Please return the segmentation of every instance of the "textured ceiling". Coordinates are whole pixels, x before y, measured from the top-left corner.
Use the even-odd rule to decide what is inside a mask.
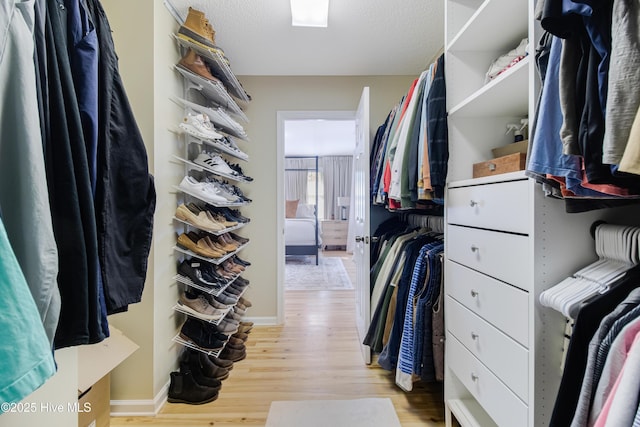
[[[216,32],[216,44],[224,50],[236,75],[244,75],[416,75],[425,69],[443,47],[444,0],[329,0],[329,28],[314,28],[292,27],[289,0],[165,0],[185,19],[189,5],[204,12]]]

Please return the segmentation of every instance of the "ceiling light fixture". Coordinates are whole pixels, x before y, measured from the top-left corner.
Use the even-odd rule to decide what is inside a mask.
[[[292,26],[321,27],[328,27],[328,12],[329,0],[290,0],[292,19]]]

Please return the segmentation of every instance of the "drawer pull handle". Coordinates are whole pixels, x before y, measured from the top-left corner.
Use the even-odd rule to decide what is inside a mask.
[[[479,337],[479,335],[473,332],[471,333],[471,337],[474,341],[475,340]]]
[[[490,171],[495,171],[497,167],[495,163],[490,163],[489,162],[488,167]]]
[[[478,292],[477,291],[472,289],[470,292],[471,296],[474,298],[478,296]]]
[[[480,249],[477,246],[473,245],[472,245],[470,249],[471,249],[471,251],[475,253],[476,252]]]
[[[475,200],[470,200],[470,207],[474,207],[478,205],[478,202],[474,201]]]
[[[472,373],[471,372],[471,377],[472,381],[476,382],[479,378],[476,374]]]

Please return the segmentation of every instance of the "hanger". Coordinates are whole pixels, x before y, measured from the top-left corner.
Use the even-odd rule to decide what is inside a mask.
[[[544,306],[552,308],[562,313],[567,317],[575,319],[583,301],[598,293],[606,293],[614,283],[636,264],[640,263],[640,227],[614,225],[608,224],[603,221],[597,221],[590,227],[590,232],[595,241],[595,250],[599,259],[576,272],[556,285],[542,292],[539,297],[540,303]]]

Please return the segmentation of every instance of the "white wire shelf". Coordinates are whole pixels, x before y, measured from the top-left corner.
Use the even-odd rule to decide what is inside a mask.
[[[243,127],[228,114],[227,114],[225,110],[219,107],[215,109],[190,101],[177,97],[171,97],[172,100],[181,107],[189,109],[198,113],[206,114],[217,129],[219,129],[226,133],[244,140],[248,140],[249,139]]]
[[[181,46],[192,49],[202,57],[209,65],[213,75],[219,78],[227,88],[230,94],[242,101],[249,102],[251,98],[244,89],[231,69],[228,60],[221,49],[205,48],[202,46],[181,38],[174,34],[173,36]]]
[[[178,274],[173,277],[174,280],[185,285],[199,290],[203,292],[211,295],[216,297],[223,293],[231,284],[235,282],[238,277],[240,277],[240,274],[237,275],[227,283],[218,288],[209,288],[205,286],[194,283],[190,278]]]
[[[178,185],[174,185],[173,187],[180,192],[190,195],[192,197],[210,204],[216,207],[238,207],[245,206],[249,204],[249,202],[245,202],[223,203],[219,202],[208,199],[202,196],[195,193],[182,188]]]
[[[198,227],[198,226],[184,220],[182,220],[174,216],[173,220],[189,226],[208,233],[218,236],[243,228],[247,223],[238,223],[238,225],[232,227],[228,227],[222,230],[218,231],[213,231]]]
[[[226,109],[246,122],[250,120],[249,119],[239,106],[229,94],[222,83],[210,80],[196,74],[177,65],[173,68],[182,75],[189,83],[186,89],[193,89],[199,91],[203,96],[219,106]]]
[[[223,311],[223,314],[217,319],[211,320],[213,319],[207,319],[199,316],[183,308],[183,306],[177,303],[173,307],[174,310],[181,313],[194,318],[200,320],[210,323],[214,325],[219,325],[222,321],[229,313],[232,309],[232,307],[229,307]]]
[[[204,139],[197,136],[189,133],[181,128],[177,128],[180,130],[176,132],[184,134],[187,140],[187,143],[194,143],[202,145],[206,145],[218,151],[219,153],[228,155],[240,160],[249,162],[249,156],[245,153],[241,151],[236,151],[224,144],[216,140]]]
[[[251,182],[242,177],[240,177],[219,172],[207,167],[197,164],[192,161],[183,158],[176,155],[173,155],[174,158],[190,166],[199,170],[208,172],[215,175],[231,180],[244,183]]]
[[[198,346],[192,341],[188,341],[182,338],[179,333],[171,340],[184,346],[201,352],[206,354],[210,356],[218,357],[223,350],[226,345],[227,341],[222,348],[214,350],[210,350],[202,348]]]
[[[245,247],[249,244],[247,242],[236,250],[232,252],[227,254],[220,258],[210,258],[204,257],[193,252],[189,250],[181,248],[177,245],[173,247],[174,250],[190,256],[213,264],[218,265],[222,263],[233,256],[241,251]]]

